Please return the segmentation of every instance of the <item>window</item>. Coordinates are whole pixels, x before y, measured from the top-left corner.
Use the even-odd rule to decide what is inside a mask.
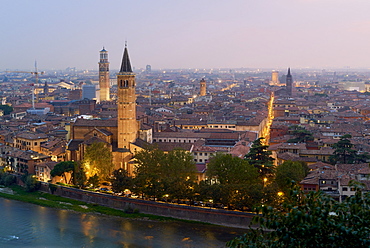
[[[197,159],[194,159],[195,162],[197,162]]]
[[[203,160],[201,159],[199,159],[199,162],[203,162]]]
[[[350,188],[350,191],[355,191],[355,188]]]
[[[348,191],[348,188],[347,187],[343,187],[343,191]]]
[[[207,156],[207,153],[204,153],[204,156]]]

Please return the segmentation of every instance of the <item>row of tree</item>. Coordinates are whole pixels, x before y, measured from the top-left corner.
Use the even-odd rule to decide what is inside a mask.
[[[136,165],[133,177],[128,175],[127,171],[120,169],[110,173],[109,169],[114,167],[110,164],[111,158],[103,154],[111,154],[103,143],[92,144],[86,149],[84,162],[79,163],[68,161],[57,164],[50,174],[54,176],[62,176],[65,182],[73,184],[79,187],[98,187],[101,181],[111,181],[113,192],[123,192],[127,190],[147,198],[164,198],[170,200],[194,200],[217,203],[226,206],[242,209],[250,209],[254,206],[262,203],[273,204],[277,202],[277,191],[285,192],[289,186],[291,180],[300,181],[307,175],[307,167],[304,163],[292,162],[287,162],[275,169],[271,156],[271,152],[267,150],[268,146],[262,144],[262,138],[255,140],[250,150],[244,159],[225,154],[218,154],[211,158],[207,166],[206,179],[199,182],[196,167],[192,155],[186,151],[179,149],[166,153],[153,146],[139,152],[135,156]],[[86,169],[91,173],[85,173]]]

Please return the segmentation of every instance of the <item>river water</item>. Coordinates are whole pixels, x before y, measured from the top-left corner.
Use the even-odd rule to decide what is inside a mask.
[[[124,218],[78,213],[70,211],[48,208],[22,202],[0,198],[0,247],[25,247],[29,248],[50,247],[65,247],[69,248],[78,247],[93,247],[106,248],[113,247],[142,248],[146,247],[159,248],[195,247],[199,248],[208,247],[225,247],[225,243],[235,237],[242,234],[244,230],[240,229],[208,225],[177,222],[161,222],[146,220],[124,219]]]

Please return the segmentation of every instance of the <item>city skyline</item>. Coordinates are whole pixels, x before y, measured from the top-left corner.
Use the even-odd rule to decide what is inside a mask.
[[[367,12],[370,2],[366,1],[327,0],[321,1],[313,0],[249,1],[235,0],[226,2],[222,1],[144,1],[137,2],[119,1],[65,1],[56,3],[47,1],[30,2],[26,1],[11,1],[5,0],[0,17],[1,23],[6,23],[0,30],[2,34],[0,71],[16,69],[32,70],[36,59],[40,70],[73,68],[98,70],[99,50],[105,47],[109,53],[112,71],[118,69],[126,40],[133,56],[132,64],[136,68],[144,68],[149,63],[153,69],[201,68],[303,68],[307,67],[322,68],[369,68],[368,59],[370,52],[367,48],[370,38],[370,32],[367,27],[370,22]]]

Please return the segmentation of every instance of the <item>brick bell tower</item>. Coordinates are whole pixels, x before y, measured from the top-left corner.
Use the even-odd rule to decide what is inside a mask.
[[[202,78],[200,82],[200,96],[206,96],[206,90],[207,90],[206,86],[206,82],[204,78]]]
[[[127,44],[125,47],[121,67],[119,73],[117,74],[118,96],[118,148],[123,148],[130,149],[130,143],[134,142],[138,137],[138,123],[136,119],[136,104],[135,81],[135,75],[132,70],[127,48]]]
[[[103,101],[109,101],[110,99],[110,82],[109,67],[108,56],[108,52],[103,46],[103,48],[100,52],[100,60],[98,64],[99,64],[99,76],[100,96],[100,102]]]

